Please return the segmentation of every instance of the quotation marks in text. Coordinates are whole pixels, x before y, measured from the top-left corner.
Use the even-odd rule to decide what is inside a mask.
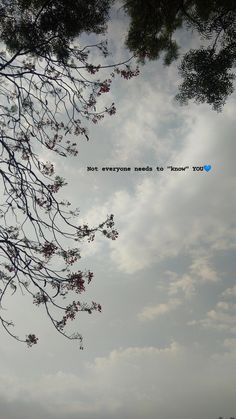
[[[103,167],[99,168],[98,166],[87,166],[87,171],[92,172],[96,172],[100,171],[104,173],[105,172],[112,172],[116,173],[121,172],[132,172],[130,171],[137,172],[151,172],[155,171],[162,172],[165,170],[163,166],[158,166],[154,167],[150,166],[140,167],[136,167],[130,168],[132,167]],[[212,168],[212,166],[208,164],[209,165],[197,166],[174,166],[170,165],[166,167],[167,170],[177,172],[193,171],[202,172],[209,172]]]

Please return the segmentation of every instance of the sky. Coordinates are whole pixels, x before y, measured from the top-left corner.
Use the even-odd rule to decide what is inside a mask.
[[[31,302],[18,296],[9,299],[6,307],[12,319],[17,319],[17,334],[33,329],[39,337],[39,343],[30,349],[11,339],[2,329],[0,351],[0,419],[42,418],[55,419],[117,419],[124,418],[170,419],[214,419],[236,416],[235,390],[236,386],[236,352],[235,211],[236,95],[231,96],[221,113],[214,112],[209,106],[190,103],[186,108],[173,101],[180,81],[176,64],[164,69],[160,60],[141,67],[139,76],[129,81],[116,79],[107,100],[116,102],[117,114],[90,128],[91,141],[81,141],[77,158],[63,159],[45,153],[44,158],[54,161],[57,172],[67,179],[68,185],[63,190],[64,197],[81,210],[78,225],[86,220],[91,226],[103,221],[108,214],[114,214],[119,237],[115,242],[98,235],[93,243],[81,244],[81,267],[94,271],[94,279],[81,299],[102,303],[102,313],[83,314],[72,325],[84,336],[84,350],[56,333],[43,311],[33,306]],[[123,46],[127,25],[122,12],[117,10],[109,24],[109,45],[113,54],[111,59],[117,60],[128,55]],[[187,49],[199,41],[181,32],[177,35]],[[104,172],[101,167],[132,167],[130,172]],[[212,165],[210,171],[193,171],[192,166]],[[190,166],[184,172],[172,171],[166,166]],[[134,172],[133,167],[153,167],[152,171]],[[98,167],[98,171],[88,171],[86,167]],[[163,167],[164,171],[157,171],[155,167]]]

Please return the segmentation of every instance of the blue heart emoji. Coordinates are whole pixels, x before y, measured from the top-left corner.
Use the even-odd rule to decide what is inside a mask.
[[[209,172],[211,170],[212,166],[210,165],[205,165],[204,168],[205,171]]]

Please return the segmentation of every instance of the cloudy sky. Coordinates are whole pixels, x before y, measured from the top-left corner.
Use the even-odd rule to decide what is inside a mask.
[[[81,297],[86,301],[94,300],[102,304],[102,313],[82,314],[74,326],[84,336],[84,351],[55,333],[43,311],[32,307],[31,302],[16,298],[8,301],[9,316],[17,320],[17,333],[33,329],[40,339],[39,344],[30,349],[14,341],[2,331],[0,351],[0,419],[42,418],[55,419],[121,419],[157,419],[215,419],[236,416],[236,351],[235,212],[236,96],[231,96],[220,115],[206,105],[181,107],[173,100],[179,81],[177,67],[163,68],[161,62],[152,62],[141,68],[140,76],[129,81],[116,80],[107,99],[116,102],[117,114],[90,128],[91,142],[81,142],[79,156],[70,160],[55,158],[57,171],[67,178],[68,185],[63,191],[65,197],[81,210],[79,222],[88,221],[91,226],[103,221],[107,214],[114,213],[119,239],[113,242],[98,236],[93,243],[81,245],[82,258],[80,267],[91,269],[95,276],[86,293]],[[115,12],[110,26],[109,38],[114,60],[128,56],[123,47],[127,23],[120,12]],[[152,167],[153,171],[106,173],[100,169],[106,167]],[[212,165],[210,172],[193,171],[192,166]],[[175,172],[166,168],[170,166],[190,166],[185,172]],[[87,172],[87,166],[99,167],[97,172]],[[192,46],[197,39],[190,39],[188,46]],[[161,173],[156,170],[156,166],[165,168]],[[186,42],[183,33],[178,33],[180,37]]]

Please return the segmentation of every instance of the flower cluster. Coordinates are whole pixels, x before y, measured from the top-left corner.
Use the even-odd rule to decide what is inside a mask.
[[[91,121],[95,124],[97,124],[100,120],[104,118],[104,114],[96,114],[95,116],[95,113]],[[107,113],[111,115],[112,114],[108,112],[110,111],[106,109],[108,108],[105,108]]]
[[[75,249],[63,250],[60,253],[60,254],[63,258],[65,262],[67,265],[71,265],[75,263],[77,260],[81,258],[80,253],[78,249],[79,248],[73,248]]]
[[[78,271],[78,272],[70,274],[66,283],[64,283],[64,289],[65,287],[67,291],[73,291],[76,293],[80,293],[86,290],[84,285],[85,281],[83,278],[83,273],[80,271]]]
[[[83,225],[78,227],[77,231],[77,235],[78,239],[82,239],[86,237],[88,237],[88,241],[93,241],[95,237],[95,235],[92,231],[88,226],[89,225],[85,224]]]
[[[121,70],[117,68],[113,71],[115,72],[125,79],[129,80],[130,79],[139,75],[140,73],[139,69],[137,66],[135,70],[132,70],[130,66],[128,65],[126,65],[126,70],[123,69]]]
[[[106,112],[111,116],[115,114],[116,112],[116,108],[113,102],[111,106],[109,107],[111,108],[105,108]]]
[[[66,153],[67,155],[76,156],[78,155],[77,144],[78,143],[73,143],[68,145],[67,145],[66,149]]]
[[[91,74],[93,75],[97,72],[98,72],[101,67],[101,65],[95,66],[91,64],[87,64],[86,66],[86,70]]]
[[[66,184],[65,180],[61,177],[60,176],[56,176],[53,184],[51,184],[47,186],[49,190],[53,193],[57,193],[61,187],[66,185]]]
[[[33,304],[36,304],[34,305],[39,306],[40,304],[44,304],[48,302],[49,298],[48,297],[45,293],[41,292],[38,292],[34,297]]]
[[[46,241],[42,246],[40,250],[40,251],[46,259],[50,259],[55,253],[58,248],[53,242],[50,242]]]
[[[106,93],[110,91],[111,79],[106,79],[108,80],[104,80],[102,84],[101,82],[100,88],[98,92],[98,96],[99,96],[103,93]]]
[[[53,164],[49,162],[43,163],[41,161],[40,165],[40,169],[41,173],[48,176],[52,176],[54,173],[54,168]]]
[[[28,347],[32,347],[35,344],[37,344],[38,338],[34,335],[36,334],[30,334],[26,336],[26,342]]]
[[[113,239],[111,240],[116,240],[118,238],[118,234],[117,230],[114,230],[108,231],[104,229],[103,231],[102,231],[104,235],[108,238]]]
[[[68,274],[68,278],[67,281],[63,282],[61,286],[61,290],[63,291],[63,295],[67,295],[68,291],[72,291],[76,293],[80,293],[85,291],[85,286],[84,286],[86,278],[88,284],[90,283],[93,277],[93,272],[89,271],[84,272],[78,271],[77,272]]]
[[[51,206],[51,202],[48,198],[44,198],[42,195],[41,197],[37,197],[36,196],[35,201],[39,207],[46,207],[47,210],[50,210]]]

